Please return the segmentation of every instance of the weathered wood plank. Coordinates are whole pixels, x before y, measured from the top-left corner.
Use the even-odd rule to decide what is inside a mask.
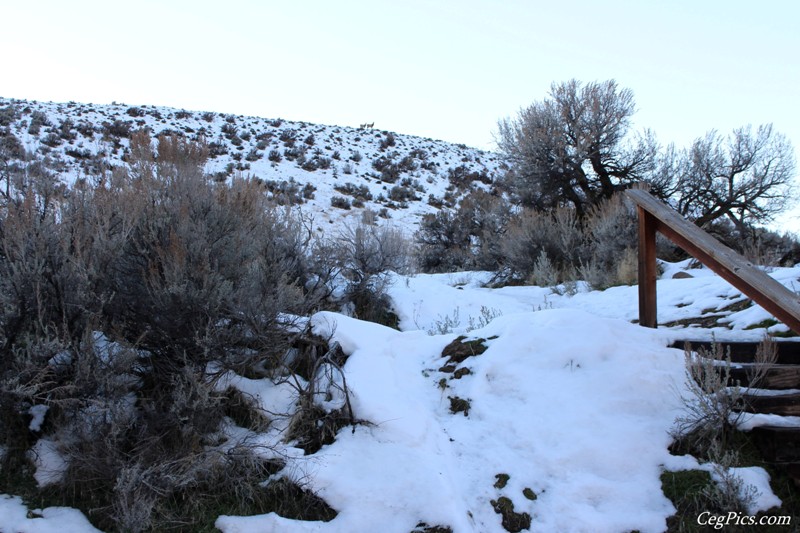
[[[753,428],[752,433],[755,444],[764,457],[767,462],[776,463],[791,463],[800,461],[800,428],[794,428],[765,426]]]
[[[682,217],[677,212],[642,189],[628,189],[625,194],[640,208],[645,211],[655,219],[656,230],[666,236],[676,244],[695,257],[794,331],[800,333],[800,296],[790,291],[736,252],[724,245],[696,226]]]
[[[757,370],[757,364],[750,363],[746,363],[730,369],[729,378],[729,384],[734,385],[738,383],[741,386],[752,386],[765,389],[779,390],[800,389],[800,365],[775,365],[763,370],[763,374],[756,383],[751,385],[751,378]]]
[[[733,363],[751,363],[755,361],[755,355],[759,343],[755,342],[721,342],[723,354],[729,354],[730,358]],[[777,355],[776,364],[789,364],[800,365],[800,342],[789,340],[775,340]],[[713,353],[714,349],[712,342],[703,340],[680,340],[672,343],[669,347],[684,349],[688,343],[692,350],[696,351],[701,349],[708,353]]]
[[[800,416],[800,393],[791,393],[793,394],[771,395],[767,396],[748,394],[743,394],[742,398],[745,404],[743,408],[744,412],[754,413],[775,414],[785,416]]]

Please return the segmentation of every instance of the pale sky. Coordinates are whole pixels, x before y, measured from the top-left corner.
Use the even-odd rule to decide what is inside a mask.
[[[546,97],[551,83],[575,78],[585,82],[612,79],[634,92],[638,110],[634,118],[636,128],[651,128],[661,142],[684,146],[713,128],[726,134],[739,125],[771,123],[800,147],[800,3],[795,0],[635,0],[527,0],[229,0],[222,2],[169,0],[125,2],[85,0],[0,0],[0,12],[4,20],[0,41],[3,57],[0,96],[48,101],[143,104],[352,126],[371,121],[378,128],[492,149],[497,120]]]

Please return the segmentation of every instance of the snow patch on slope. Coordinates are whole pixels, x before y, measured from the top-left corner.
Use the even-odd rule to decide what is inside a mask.
[[[420,522],[450,526],[455,531],[504,531],[490,501],[506,495],[520,512],[528,512],[533,518],[532,531],[662,531],[674,507],[660,491],[660,465],[668,460],[668,432],[680,403],[673,392],[683,379],[683,353],[665,347],[664,335],[617,320],[600,318],[577,311],[552,310],[501,317],[471,335],[487,339],[488,351],[463,362],[473,372],[456,381],[437,369],[444,363],[440,352],[455,336],[429,336],[420,331],[403,333],[326,313],[325,323],[337,322],[334,337],[353,351],[345,367],[356,416],[369,424],[341,430],[336,441],[296,467],[295,475],[310,482],[311,487],[340,513],[332,522],[310,525],[267,514],[257,520],[221,516],[216,525],[228,533],[255,526],[265,531],[381,531],[406,533]],[[450,412],[449,396],[470,400],[469,416]],[[495,475],[505,473],[511,477],[504,489],[494,489]],[[522,495],[526,487],[539,496],[533,502]],[[441,378],[447,382],[444,391],[439,385]]]

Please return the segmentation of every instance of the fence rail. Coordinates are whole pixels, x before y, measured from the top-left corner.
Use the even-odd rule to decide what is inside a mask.
[[[656,284],[657,274],[655,242],[657,232],[661,233],[754,301],[796,333],[800,333],[800,297],[772,278],[745,258],[682,217],[675,211],[643,189],[628,189],[625,194],[637,205],[638,216],[639,302],[639,325],[657,328],[657,303]]]

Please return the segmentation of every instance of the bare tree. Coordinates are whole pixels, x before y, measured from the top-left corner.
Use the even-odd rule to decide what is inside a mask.
[[[768,222],[778,213],[790,206],[789,200],[793,197],[795,166],[792,146],[784,136],[775,132],[771,124],[761,126],[754,132],[750,126],[736,129],[726,138],[713,131],[695,140],[689,149],[673,154],[673,159],[668,161],[674,175],[672,196],[679,212],[701,226],[726,217],[741,231],[751,224]]]
[[[630,119],[636,108],[631,90],[619,88],[614,80],[583,85],[579,81],[571,80],[564,83],[552,85],[549,98],[521,110],[515,119],[504,119],[499,122],[498,143],[500,150],[508,156],[513,165],[511,182],[523,205],[538,208],[550,208],[570,202],[581,216],[592,206],[630,184],[647,178],[654,168],[657,145],[650,131],[635,136],[630,134]]]

